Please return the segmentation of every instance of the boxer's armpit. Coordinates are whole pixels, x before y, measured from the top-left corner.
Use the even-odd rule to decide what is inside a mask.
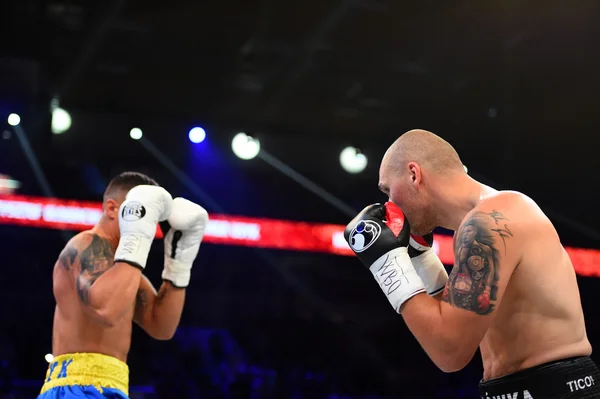
[[[80,252],[79,258],[81,267],[79,275],[77,279],[77,291],[81,301],[88,306],[90,297],[90,290],[96,280],[105,272],[113,266],[114,260],[114,250],[109,241],[97,235],[93,235],[91,241],[87,247]]]
[[[446,290],[442,296],[442,300],[457,307],[484,315],[493,312],[497,298],[501,251],[506,252],[506,243],[513,235],[508,226],[508,220],[501,212],[493,211],[488,213],[484,212],[475,212],[459,229],[454,239],[455,265],[450,274]]]

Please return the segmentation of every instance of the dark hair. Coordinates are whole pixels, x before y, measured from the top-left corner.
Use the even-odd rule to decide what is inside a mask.
[[[155,180],[144,174],[137,172],[124,172],[113,178],[109,183],[104,193],[104,200],[105,200],[112,195],[117,191],[123,191],[126,193],[134,187],[141,185],[153,185],[158,186],[158,184]]]

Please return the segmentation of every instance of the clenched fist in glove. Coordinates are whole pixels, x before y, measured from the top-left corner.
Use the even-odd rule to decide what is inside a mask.
[[[164,252],[165,260],[164,269],[162,275],[163,280],[170,281],[175,287],[184,288],[188,286],[190,281],[192,265],[199,251],[200,246],[209,219],[207,211],[199,205],[183,198],[178,197],[173,200],[173,209],[168,221],[171,228],[166,235],[164,241]]]
[[[408,251],[410,240],[410,228],[401,210],[391,202],[383,204],[376,204],[368,206],[355,217],[347,226],[344,233],[344,237],[359,259],[367,266],[394,309],[399,313],[403,303],[417,294],[426,292],[424,283],[412,264]]]
[[[448,274],[443,264],[433,249],[433,232],[422,237],[411,234],[410,239],[408,253],[417,272],[421,278],[429,295],[434,296],[443,290],[448,280]]]
[[[120,205],[119,216],[120,240],[115,255],[114,261],[128,263],[141,269],[145,268],[151,245],[156,234],[158,222],[166,220],[171,213],[173,198],[163,187],[146,185],[140,185],[133,188],[127,193],[125,201]]]

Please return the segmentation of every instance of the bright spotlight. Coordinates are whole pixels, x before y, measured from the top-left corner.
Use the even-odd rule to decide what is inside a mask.
[[[363,154],[356,148],[352,147],[346,147],[341,151],[340,156],[340,161],[341,165],[346,172],[353,174],[357,174],[363,172],[367,165],[367,157]]]
[[[260,151],[260,143],[258,139],[253,138],[249,136],[244,133],[239,133],[235,135],[232,141],[232,149],[235,155],[241,159],[246,160],[252,159],[256,157]]]
[[[143,134],[142,130],[138,128],[132,128],[130,132],[130,137],[135,140],[138,140],[142,138]]]
[[[61,108],[55,108],[52,112],[51,130],[55,134],[61,134],[67,131],[71,126],[72,121],[69,113],[65,110]]]
[[[44,357],[47,362],[50,363],[54,360],[54,356],[51,354],[46,354]]]
[[[205,130],[200,127],[195,127],[190,130],[189,135],[189,140],[193,143],[200,143],[204,141],[206,137],[206,133]]]
[[[8,121],[9,125],[14,126],[16,126],[20,124],[21,119],[19,115],[15,113],[11,113],[8,117]]]

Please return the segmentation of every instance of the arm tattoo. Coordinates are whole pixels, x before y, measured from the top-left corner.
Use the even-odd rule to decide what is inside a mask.
[[[78,254],[78,251],[74,248],[70,246],[67,246],[61,253],[59,257],[59,261],[60,265],[66,269],[64,270],[70,271],[75,260]]]
[[[476,212],[461,226],[454,238],[455,265],[449,276],[449,282],[442,296],[442,300],[463,309],[475,312],[482,315],[489,314],[493,311],[497,297],[499,274],[499,252],[497,248],[497,238],[501,237],[506,251],[506,240],[513,236],[506,223],[508,219],[496,210],[490,213]]]
[[[491,231],[495,232],[502,238],[504,246],[506,252],[506,239],[513,236],[505,222],[503,228],[499,222],[509,220],[500,213],[496,211],[492,211],[489,215],[493,218],[496,226],[499,226]]]
[[[92,241],[88,247],[80,253],[81,270],[77,280],[77,291],[80,298],[84,304],[88,305],[90,300],[90,290],[95,281],[105,272],[113,266],[114,258],[114,250],[109,241],[97,235],[93,235]]]

